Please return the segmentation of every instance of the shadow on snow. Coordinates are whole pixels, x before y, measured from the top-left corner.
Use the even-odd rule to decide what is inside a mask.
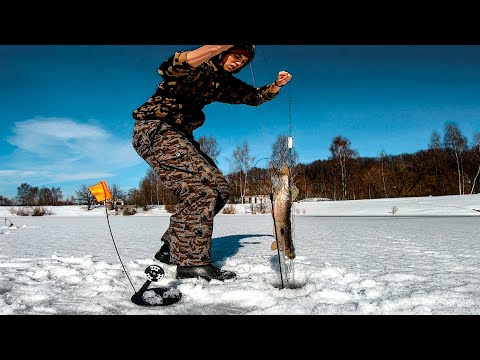
[[[265,237],[272,238],[272,235],[260,234],[241,234],[239,235],[232,235],[214,238],[212,242],[212,262],[224,264],[227,258],[234,256],[238,251],[242,247],[246,245],[251,245],[262,244],[263,247],[268,242],[258,241],[251,241],[253,242],[241,241],[249,238],[260,238]]]

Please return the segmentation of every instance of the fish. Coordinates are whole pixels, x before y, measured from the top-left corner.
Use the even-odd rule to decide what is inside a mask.
[[[271,245],[271,250],[279,250],[283,252],[286,257],[290,259],[295,259],[296,255],[292,234],[292,226],[291,217],[292,205],[298,195],[299,191],[293,182],[290,169],[284,162],[278,169],[272,164],[272,192],[271,196],[272,206],[272,214],[274,225],[274,232],[275,240]]]

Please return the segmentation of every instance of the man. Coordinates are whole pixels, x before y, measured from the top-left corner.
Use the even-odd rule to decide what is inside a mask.
[[[160,65],[158,72],[163,79],[147,102],[133,112],[133,116],[136,121],[134,127],[132,145],[140,156],[151,166],[166,187],[178,197],[177,210],[171,215],[169,228],[162,237],[163,245],[154,257],[165,263],[177,265],[176,277],[180,279],[201,277],[209,281],[214,278],[221,281],[237,277],[235,273],[214,267],[211,263],[212,237],[214,218],[227,203],[229,196],[229,187],[227,181],[212,159],[200,149],[199,143],[194,140],[193,131],[203,125],[206,117],[202,110],[207,105],[216,101],[224,103],[258,106],[276,97],[281,87],[290,81],[292,77],[287,71],[280,71],[273,83],[256,88],[233,76],[254,59],[255,45],[204,45],[191,51],[178,51]]]

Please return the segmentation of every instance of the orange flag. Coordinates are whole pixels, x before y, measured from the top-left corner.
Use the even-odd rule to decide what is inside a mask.
[[[111,194],[107,185],[105,181],[101,180],[100,183],[93,186],[89,187],[90,192],[94,195],[98,202],[101,202],[108,199],[112,198]]]

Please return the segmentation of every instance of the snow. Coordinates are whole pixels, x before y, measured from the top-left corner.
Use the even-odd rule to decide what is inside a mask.
[[[480,194],[471,195],[343,201],[323,201],[317,198],[295,203],[293,209],[293,227],[297,258],[287,262],[291,278],[284,288],[279,277],[277,252],[270,249],[273,239],[273,222],[270,214],[251,214],[244,205],[237,205],[237,214],[220,214],[216,217],[212,252],[214,265],[237,272],[237,279],[224,282],[195,279],[175,280],[175,266],[160,263],[152,258],[161,245],[159,239],[169,224],[169,215],[162,206],[130,216],[106,214],[104,206],[87,211],[84,206],[47,207],[50,216],[21,216],[12,214],[12,207],[0,207],[0,314],[81,315],[199,314],[212,315],[311,315],[338,314],[361,315],[402,314],[480,314],[480,244],[478,237],[480,226]],[[150,287],[172,287],[184,294],[178,303],[163,307],[140,307],[129,300],[147,280],[145,269],[150,265],[160,265],[166,274],[160,281],[151,283]]]

